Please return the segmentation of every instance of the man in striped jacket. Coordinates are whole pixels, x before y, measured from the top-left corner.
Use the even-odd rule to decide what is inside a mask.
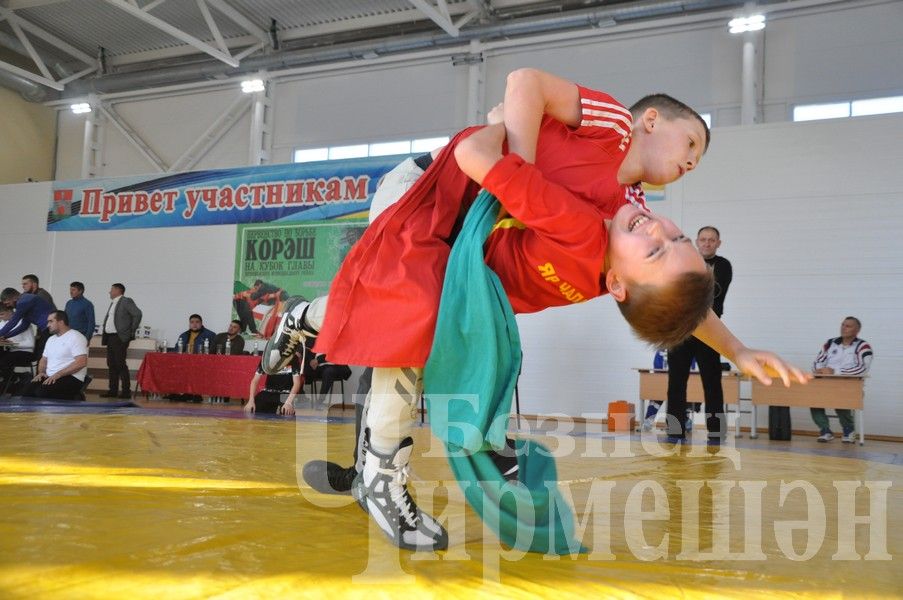
[[[848,315],[841,324],[841,336],[829,339],[823,346],[814,363],[813,370],[816,374],[859,375],[865,374],[869,370],[873,354],[871,347],[868,342],[858,337],[861,326],[859,319]],[[819,442],[827,442],[834,439],[826,413],[824,408],[810,408],[813,419],[822,434],[817,438]],[[847,443],[854,443],[854,418],[850,409],[835,409],[843,430],[842,442]]]

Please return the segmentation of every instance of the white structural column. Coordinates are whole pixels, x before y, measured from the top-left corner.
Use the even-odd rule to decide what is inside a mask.
[[[250,141],[250,146],[248,164],[253,166],[270,163],[273,132],[273,122],[272,91],[274,86],[264,78],[265,87],[263,91],[252,94]]]
[[[467,65],[468,71],[467,112],[468,125],[482,124],[485,119],[486,110],[485,103],[486,64],[482,54],[483,47],[480,41],[473,39],[470,43]]]
[[[97,177],[100,173],[103,141],[102,118],[98,110],[95,108],[92,111],[86,114],[83,143],[81,179],[91,179]],[[97,106],[96,99],[92,98],[89,101],[93,108]]]
[[[741,82],[741,125],[750,125],[760,121],[760,109],[758,99],[761,89],[760,71],[757,67],[757,59],[761,54],[763,31],[756,31],[743,34]]]

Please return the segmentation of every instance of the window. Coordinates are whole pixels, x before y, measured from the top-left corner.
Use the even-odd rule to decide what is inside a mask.
[[[865,99],[836,103],[801,105],[794,107],[793,116],[793,121],[801,121],[862,116],[893,113],[903,112],[903,96]]]
[[[411,153],[411,141],[400,141],[396,142],[375,143],[370,145],[369,152],[369,156],[380,156],[402,154],[407,154]]]
[[[828,119],[850,117],[850,102],[842,103],[819,104],[807,105],[801,105],[794,107],[793,116],[793,121],[806,121]]]
[[[450,138],[448,136],[376,143],[301,149],[294,150],[294,163],[328,160],[334,160],[365,157],[370,156],[384,156],[402,154],[420,154],[428,152],[447,144]]]
[[[368,156],[368,144],[361,144],[359,145],[337,146],[329,147],[329,160],[334,160],[356,158]]]
[[[862,116],[903,112],[903,96],[896,97],[876,98],[872,99],[856,100],[851,103],[851,116]]]
[[[322,148],[315,148],[300,150],[296,150],[294,154],[294,162],[309,162],[327,160],[329,157],[329,148],[324,147]]]

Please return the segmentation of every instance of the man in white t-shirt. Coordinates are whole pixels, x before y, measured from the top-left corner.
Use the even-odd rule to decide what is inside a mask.
[[[58,310],[50,313],[47,323],[51,336],[47,341],[34,378],[24,391],[23,396],[69,400],[79,399],[79,394],[87,373],[87,358],[88,350],[87,341],[81,333],[70,328],[67,313]]]

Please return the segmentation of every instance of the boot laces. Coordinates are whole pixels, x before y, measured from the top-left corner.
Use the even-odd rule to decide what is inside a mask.
[[[402,516],[411,528],[416,528],[419,521],[419,513],[414,502],[407,489],[406,484],[410,474],[409,466],[405,466],[394,470],[391,474],[391,479],[389,483],[390,498],[399,511]]]

